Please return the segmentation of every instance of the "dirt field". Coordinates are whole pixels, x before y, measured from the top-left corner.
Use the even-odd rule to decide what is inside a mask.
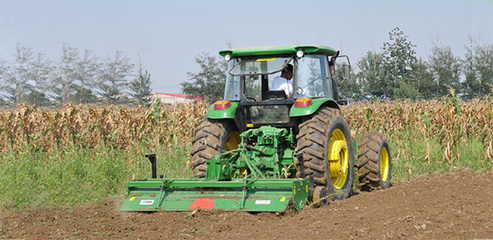
[[[0,212],[0,239],[47,239],[51,238],[76,239],[120,239],[124,238],[135,239],[245,239],[368,239],[478,239],[493,238],[493,173],[475,173],[465,170],[452,173],[427,176],[411,182],[398,183],[389,189],[359,194],[343,201],[332,202],[328,207],[305,210],[299,213],[289,212],[282,215],[271,213],[254,214],[233,212],[199,212],[192,216],[188,213],[162,212],[149,214],[141,213],[122,213],[117,211],[121,199],[109,199],[105,202],[67,209],[41,209],[18,212]]]

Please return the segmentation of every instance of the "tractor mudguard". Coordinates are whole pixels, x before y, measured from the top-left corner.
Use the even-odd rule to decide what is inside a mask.
[[[216,102],[215,104],[211,105],[208,110],[207,113],[207,117],[211,119],[233,119],[235,115],[237,109],[239,105],[239,102],[230,102],[229,101],[230,105],[224,109],[215,109]]]
[[[295,105],[292,106],[289,115],[289,117],[296,117],[307,116],[312,114],[316,112],[321,106],[326,105],[327,105],[332,108],[340,109],[340,108],[336,101],[330,98],[321,98],[317,99],[312,99],[312,101],[310,105],[305,107],[298,107]]]

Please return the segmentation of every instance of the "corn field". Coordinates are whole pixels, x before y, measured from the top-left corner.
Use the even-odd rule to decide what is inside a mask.
[[[402,153],[403,149],[402,145],[407,137],[402,135],[412,133],[414,138],[425,142],[426,150],[423,160],[428,164],[430,160],[430,143],[433,139],[441,145],[443,152],[443,159],[452,164],[454,160],[460,159],[459,147],[462,141],[473,139],[477,139],[483,144],[485,151],[485,158],[493,163],[493,150],[492,146],[493,136],[493,102],[489,99],[465,101],[459,101],[456,97],[433,101],[420,101],[416,102],[406,101],[391,101],[372,103],[359,103],[343,108],[354,136],[359,136],[370,131],[379,131],[385,133],[398,147],[393,151],[397,156]]]
[[[14,150],[28,147],[32,151],[48,152],[55,149],[62,150],[69,146],[84,148],[108,147],[122,149],[128,149],[136,143],[145,143],[151,148],[158,145],[172,147],[178,144],[185,145],[190,143],[195,128],[206,113],[208,106],[204,101],[193,104],[186,104],[174,106],[156,105],[148,107],[102,106],[80,105],[67,104],[61,109],[45,109],[21,104],[17,109],[0,111],[0,151]],[[430,161],[430,144],[432,140],[439,143],[443,152],[443,159],[450,163],[460,158],[458,151],[462,139],[477,138],[485,148],[484,159],[493,162],[493,102],[489,99],[461,101],[453,97],[430,101],[398,101],[362,102],[342,107],[352,131],[353,139],[358,140],[365,132],[378,131],[387,134],[394,146],[393,153],[398,158],[405,150],[405,138],[404,133],[413,132],[412,137],[426,143],[426,150],[422,160],[426,163]]]
[[[105,147],[127,149],[137,143],[148,143],[151,148],[157,144],[171,146],[187,142],[192,138],[193,130],[205,115],[207,108],[206,103],[200,102],[196,104],[185,104],[174,107],[159,105],[147,107],[102,106],[78,105],[68,104],[59,110],[38,108],[22,104],[17,109],[0,112],[0,147],[1,151],[13,150],[28,147],[35,151],[50,151],[56,149],[63,149],[69,146],[84,148],[92,148]]]

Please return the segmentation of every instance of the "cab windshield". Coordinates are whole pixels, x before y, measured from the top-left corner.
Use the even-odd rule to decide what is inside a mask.
[[[328,67],[328,61],[327,56],[321,55],[310,55],[300,58],[285,56],[234,58],[229,61],[228,65],[224,100],[239,101],[243,95],[248,101],[262,101],[268,98],[270,92],[281,91],[273,88],[273,79],[281,75],[281,70],[285,68],[288,63],[294,65],[294,76],[291,80],[294,98],[333,98],[332,83]]]
[[[234,76],[257,75],[270,74],[281,71],[292,59],[292,57],[259,57],[257,58],[243,59],[240,63],[231,69],[230,74]]]

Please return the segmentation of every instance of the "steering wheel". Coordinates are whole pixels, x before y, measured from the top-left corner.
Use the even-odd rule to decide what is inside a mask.
[[[308,96],[306,94],[310,85],[312,85],[318,80],[322,79],[322,77],[320,76],[318,77],[317,77],[302,87],[297,87],[296,90],[296,94],[300,97],[304,97]]]
[[[296,90],[295,95],[296,93],[296,97],[301,98],[308,98],[308,97],[305,93],[305,89],[304,89],[301,87],[297,87]]]

